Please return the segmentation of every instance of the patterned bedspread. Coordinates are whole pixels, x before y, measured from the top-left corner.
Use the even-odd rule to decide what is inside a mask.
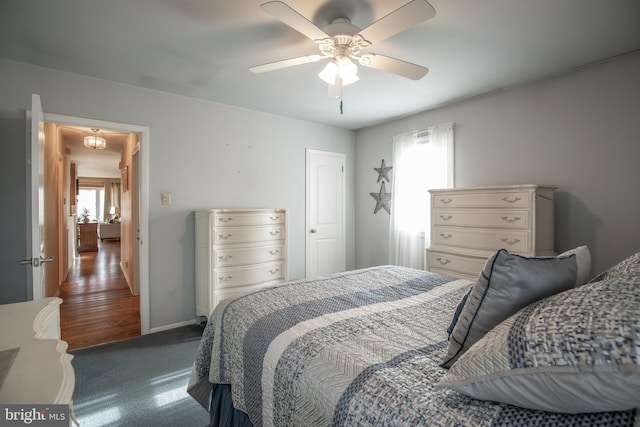
[[[498,425],[633,425],[633,412],[567,415],[528,410],[491,402],[472,399],[451,390],[434,390],[434,385],[446,371],[439,366],[447,347],[447,330],[457,304],[472,282],[396,266],[383,266],[347,272],[317,280],[292,282],[222,302],[213,313],[205,329],[188,387],[189,393],[207,409],[212,383],[230,384],[234,407],[247,413],[254,426],[393,425],[463,426]]]

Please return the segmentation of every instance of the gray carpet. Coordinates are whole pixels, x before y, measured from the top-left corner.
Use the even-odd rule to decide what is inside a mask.
[[[75,415],[82,427],[107,426],[164,426],[203,427],[209,424],[208,413],[185,392],[198,345],[204,326],[193,325],[152,334],[114,343],[78,350],[72,352],[76,381],[73,398]]]

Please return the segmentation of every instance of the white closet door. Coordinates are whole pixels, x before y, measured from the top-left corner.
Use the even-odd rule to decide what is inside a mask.
[[[312,150],[307,150],[307,232],[306,277],[310,279],[331,274],[345,270],[345,186],[344,171],[345,155],[340,153],[325,152]]]

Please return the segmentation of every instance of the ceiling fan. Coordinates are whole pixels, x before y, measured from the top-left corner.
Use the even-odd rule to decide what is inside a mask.
[[[329,84],[330,93],[336,87],[341,91],[342,86],[358,81],[357,67],[352,60],[357,61],[360,65],[388,72],[414,80],[418,80],[426,75],[428,68],[398,59],[366,51],[371,46],[391,36],[429,19],[435,15],[435,9],[425,0],[413,0],[383,17],[362,30],[350,22],[349,18],[339,18],[323,29],[320,28],[282,1],[269,1],[260,6],[263,10],[317,43],[320,54],[291,58],[254,66],[249,68],[252,72],[261,73],[298,65],[329,59],[328,63],[318,76]]]

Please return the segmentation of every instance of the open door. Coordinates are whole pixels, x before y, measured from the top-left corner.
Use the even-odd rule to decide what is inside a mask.
[[[43,157],[45,140],[44,131],[44,116],[40,96],[32,93],[31,122],[28,143],[27,170],[30,194],[30,198],[27,204],[27,216],[30,220],[30,226],[27,231],[27,258],[21,260],[21,264],[30,265],[30,270],[28,274],[28,298],[35,300],[45,297],[44,268],[43,263],[52,262],[54,258],[47,258],[44,253],[44,166],[42,161]]]

